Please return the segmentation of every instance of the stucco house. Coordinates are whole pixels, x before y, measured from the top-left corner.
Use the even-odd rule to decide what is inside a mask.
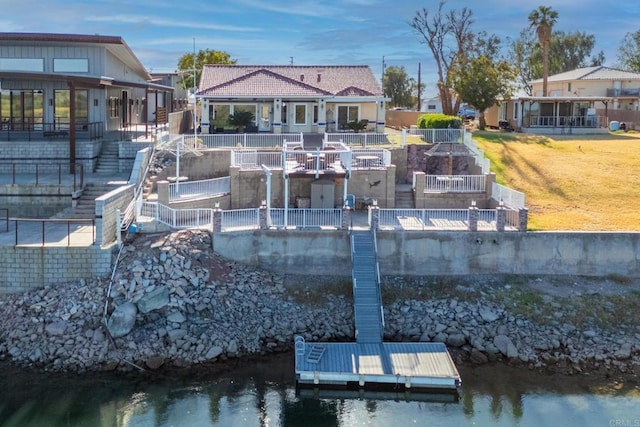
[[[121,37],[112,36],[69,34],[22,33],[0,33],[0,141],[7,141],[0,146],[0,156],[5,160],[18,159],[22,161],[46,156],[49,162],[81,162],[91,169],[100,150],[100,139],[108,132],[127,128],[133,125],[147,124],[156,111],[164,113],[171,108],[173,87],[151,82],[151,76]],[[153,93],[153,104],[148,103]]]
[[[345,131],[349,122],[367,120],[369,130],[383,132],[385,124],[385,103],[388,99],[384,97],[381,87],[368,66],[335,66],[313,65],[308,66],[248,65],[204,65],[196,96],[202,105],[201,126],[203,133],[233,131],[227,120],[230,115],[242,111],[251,111],[255,118],[254,126],[247,131],[278,133],[319,133]]]
[[[522,95],[508,101],[504,101],[486,113],[487,124],[498,127],[500,121],[509,123],[513,128],[532,133],[589,133],[606,132],[610,120],[624,120],[632,126],[636,123],[640,123],[640,73],[627,71],[604,66],[596,66],[577,69],[548,77],[548,97],[542,97],[542,78],[531,82],[533,96]]]

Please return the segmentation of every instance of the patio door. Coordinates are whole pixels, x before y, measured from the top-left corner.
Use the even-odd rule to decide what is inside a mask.
[[[272,115],[271,108],[270,104],[261,104],[259,107],[258,130],[262,132],[267,132],[271,130]]]

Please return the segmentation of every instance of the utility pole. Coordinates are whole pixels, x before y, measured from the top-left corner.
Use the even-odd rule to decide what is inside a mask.
[[[385,68],[385,57],[383,54],[382,59],[382,65],[381,80],[381,84],[383,92],[383,96],[385,96],[384,80]]]
[[[418,71],[417,90],[417,111],[421,111],[421,64],[419,61],[418,66]]]

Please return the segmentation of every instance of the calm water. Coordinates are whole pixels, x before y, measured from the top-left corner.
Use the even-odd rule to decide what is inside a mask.
[[[128,377],[100,375],[78,377],[42,375],[13,371],[5,365],[0,370],[0,426],[201,426],[401,426],[414,425],[445,426],[471,425],[484,426],[640,426],[640,388],[636,378],[634,383],[595,381],[587,377],[548,376],[502,367],[460,368],[464,382],[462,398],[456,402],[445,402],[437,396],[430,396],[432,401],[406,400],[404,395],[387,396],[395,399],[380,400],[363,397],[322,398],[296,396],[293,380],[292,356],[285,355],[215,373],[207,372],[180,376],[155,374]]]

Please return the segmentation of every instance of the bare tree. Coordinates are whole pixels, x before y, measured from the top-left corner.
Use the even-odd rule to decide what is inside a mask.
[[[436,65],[438,77],[438,87],[439,95],[445,114],[454,115],[458,111],[461,101],[457,95],[452,89],[455,79],[455,70],[464,68],[467,61],[467,53],[472,47],[475,36],[470,28],[473,23],[472,11],[465,7],[459,10],[444,11],[444,7],[447,1],[441,0],[437,11],[431,13],[425,8],[417,12],[410,25],[432,52]]]

